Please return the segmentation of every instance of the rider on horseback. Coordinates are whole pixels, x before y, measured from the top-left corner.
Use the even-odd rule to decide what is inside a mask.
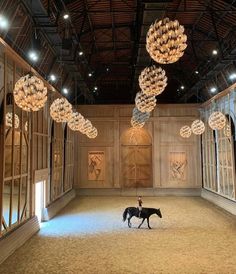
[[[143,203],[140,195],[138,198],[138,204],[139,214],[139,218],[141,218],[142,207],[142,203]]]

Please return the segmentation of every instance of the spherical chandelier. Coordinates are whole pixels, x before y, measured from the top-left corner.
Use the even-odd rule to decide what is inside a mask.
[[[136,121],[134,117],[132,117],[131,120],[131,126],[134,128],[142,128],[145,124],[145,122],[141,122],[137,120]]]
[[[146,122],[150,117],[150,112],[143,112],[139,111],[136,107],[133,109],[133,116],[134,120],[142,122]]]
[[[45,104],[47,100],[47,89],[44,85],[43,81],[35,76],[32,76],[28,74],[22,77],[16,82],[13,94],[14,94],[15,103],[21,108],[25,111],[37,111],[42,108]]]
[[[79,130],[80,130],[81,133],[86,134],[93,128],[92,123],[87,119],[85,119],[85,121]]]
[[[182,57],[187,46],[186,42],[188,37],[184,33],[184,28],[177,20],[173,21],[169,20],[169,17],[159,21],[156,19],[155,23],[151,25],[147,33],[146,40],[146,48],[152,59],[158,63],[165,64],[173,63],[179,60],[180,57]]]
[[[167,78],[164,70],[161,68],[154,65],[150,67],[146,67],[141,73],[139,77],[139,85],[143,93],[149,96],[156,96],[162,93],[167,85]]]
[[[71,130],[75,131],[79,131],[83,124],[84,124],[85,120],[83,116],[79,113],[78,112],[74,112],[74,114],[73,112],[69,121],[68,120],[68,125]]]
[[[13,127],[13,113],[11,112],[7,112],[5,118],[5,125],[8,127]],[[14,114],[14,127],[16,130],[19,126],[19,122],[20,124],[19,118],[17,114]]]
[[[136,107],[133,110],[133,115],[131,119],[131,126],[135,128],[142,128],[147,120],[149,119],[150,115],[150,113],[144,112],[139,111]]]
[[[138,92],[136,95],[135,99],[135,103],[138,110],[142,112],[150,112],[155,108],[156,104],[156,100],[155,96],[149,96],[141,92]]]
[[[66,122],[70,120],[72,113],[72,106],[68,101],[66,98],[56,98],[58,99],[54,100],[50,107],[50,114],[53,120],[59,123],[60,122]]]
[[[192,126],[191,124],[191,128],[192,132],[196,135],[200,135],[203,134],[205,130],[205,126],[203,122],[202,121],[197,119],[198,120],[193,121]]]
[[[226,119],[225,115],[221,112],[220,111],[216,111],[212,113],[209,118],[208,122],[211,129],[216,130],[220,130],[224,128],[226,123]]]
[[[180,136],[184,138],[189,138],[190,137],[192,132],[190,127],[186,125],[182,127],[181,126],[180,132]]]
[[[86,135],[90,138],[92,139],[97,137],[98,133],[97,129],[95,127],[91,127],[93,128],[89,130]]]

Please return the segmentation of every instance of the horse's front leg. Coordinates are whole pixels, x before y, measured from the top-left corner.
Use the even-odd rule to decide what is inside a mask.
[[[147,220],[148,228],[151,229],[150,225],[149,224],[149,218],[147,218]]]
[[[144,217],[141,223],[138,227],[139,229],[143,223],[145,219]]]

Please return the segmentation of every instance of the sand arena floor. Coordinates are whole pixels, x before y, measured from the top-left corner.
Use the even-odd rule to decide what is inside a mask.
[[[132,219],[133,228],[128,228],[126,223],[122,223],[122,214],[125,207],[130,206],[136,206],[136,198],[112,197],[88,197],[74,199],[59,215],[49,222],[43,224],[40,232],[19,249],[0,266],[0,273],[20,273],[28,274],[33,273],[37,274],[42,273],[50,274],[83,273],[93,274],[132,273],[142,274],[161,273],[198,273],[215,274],[236,273],[236,218],[201,198],[189,198],[169,197],[143,198],[144,206],[161,208],[163,218],[161,219],[154,215],[150,219],[151,230],[147,229],[146,221],[141,229],[136,228],[140,220]]]

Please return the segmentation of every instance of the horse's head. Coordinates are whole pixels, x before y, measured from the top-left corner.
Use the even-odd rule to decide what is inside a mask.
[[[162,215],[160,209],[158,209],[157,208],[156,213],[160,218],[162,218]]]

